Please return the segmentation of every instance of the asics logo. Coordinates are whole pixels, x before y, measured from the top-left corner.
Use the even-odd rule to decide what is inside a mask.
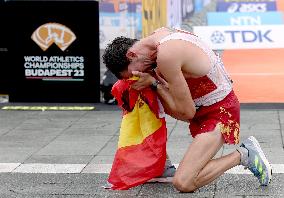
[[[54,43],[63,51],[67,49],[72,43],[76,38],[75,34],[67,27],[61,24],[57,23],[46,23],[37,28],[33,33],[31,37],[34,42],[44,51],[45,51]]]

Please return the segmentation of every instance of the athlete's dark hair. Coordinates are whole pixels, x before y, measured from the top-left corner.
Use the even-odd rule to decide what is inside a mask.
[[[125,70],[126,70],[130,62],[126,56],[126,54],[128,50],[134,43],[138,41],[137,39],[133,39],[125,37],[121,36],[123,37],[118,37],[116,38],[109,44],[107,46],[102,57],[104,63],[109,70],[119,79],[121,79],[120,71],[121,72]]]

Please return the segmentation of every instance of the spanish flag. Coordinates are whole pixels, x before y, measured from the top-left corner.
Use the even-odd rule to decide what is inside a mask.
[[[114,159],[108,181],[111,185],[111,189],[116,190],[125,190],[144,183],[153,178],[162,175],[164,169],[166,158],[166,148],[167,130],[164,116],[160,116],[161,105],[158,100],[156,93],[149,88],[147,88],[142,91],[137,91],[130,88],[131,84],[136,80],[118,80],[112,88],[112,93],[118,102],[118,105],[123,109],[123,114],[120,131],[118,146]]]

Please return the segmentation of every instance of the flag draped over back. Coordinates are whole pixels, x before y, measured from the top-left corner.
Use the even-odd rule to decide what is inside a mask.
[[[136,80],[118,80],[112,88],[112,93],[118,102],[118,105],[123,109],[123,114],[120,131],[118,146],[114,159],[108,181],[112,185],[111,189],[121,190],[125,190],[143,183],[155,177],[162,175],[164,169],[166,157],[166,146],[167,132],[165,118],[160,118],[159,111],[159,102],[156,93],[150,89],[147,88],[141,91],[137,91],[129,87]]]

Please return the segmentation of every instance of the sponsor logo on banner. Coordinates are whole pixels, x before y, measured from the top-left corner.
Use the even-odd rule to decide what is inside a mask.
[[[274,1],[257,1],[249,2],[251,1],[239,2],[234,2],[218,1],[217,4],[217,11],[220,12],[227,12],[231,13],[238,12],[259,12],[276,11],[277,9],[276,2]]]
[[[53,80],[80,81],[84,81],[84,56],[50,56],[46,55],[42,56],[24,56],[24,60],[25,76],[28,79],[40,79],[47,80],[49,79]],[[64,52],[76,39],[75,34],[67,27],[61,24],[57,23],[46,23],[37,28],[33,33],[31,37],[34,42],[45,52],[53,43]]]
[[[67,49],[72,43],[76,38],[75,34],[67,27],[61,24],[57,23],[46,23],[37,28],[33,33],[31,37],[34,42],[44,51],[45,51],[54,43],[63,51]]]
[[[194,33],[200,37],[206,43],[210,45],[212,49],[218,50],[227,49],[254,49],[277,48],[284,48],[284,39],[283,35],[284,29],[284,25],[264,25],[260,26],[194,26]]]
[[[279,24],[283,24],[283,13],[281,12],[255,12],[239,13],[241,12],[233,13],[228,13],[210,12],[208,13],[207,14],[207,24],[211,26],[214,25],[268,25]]]

